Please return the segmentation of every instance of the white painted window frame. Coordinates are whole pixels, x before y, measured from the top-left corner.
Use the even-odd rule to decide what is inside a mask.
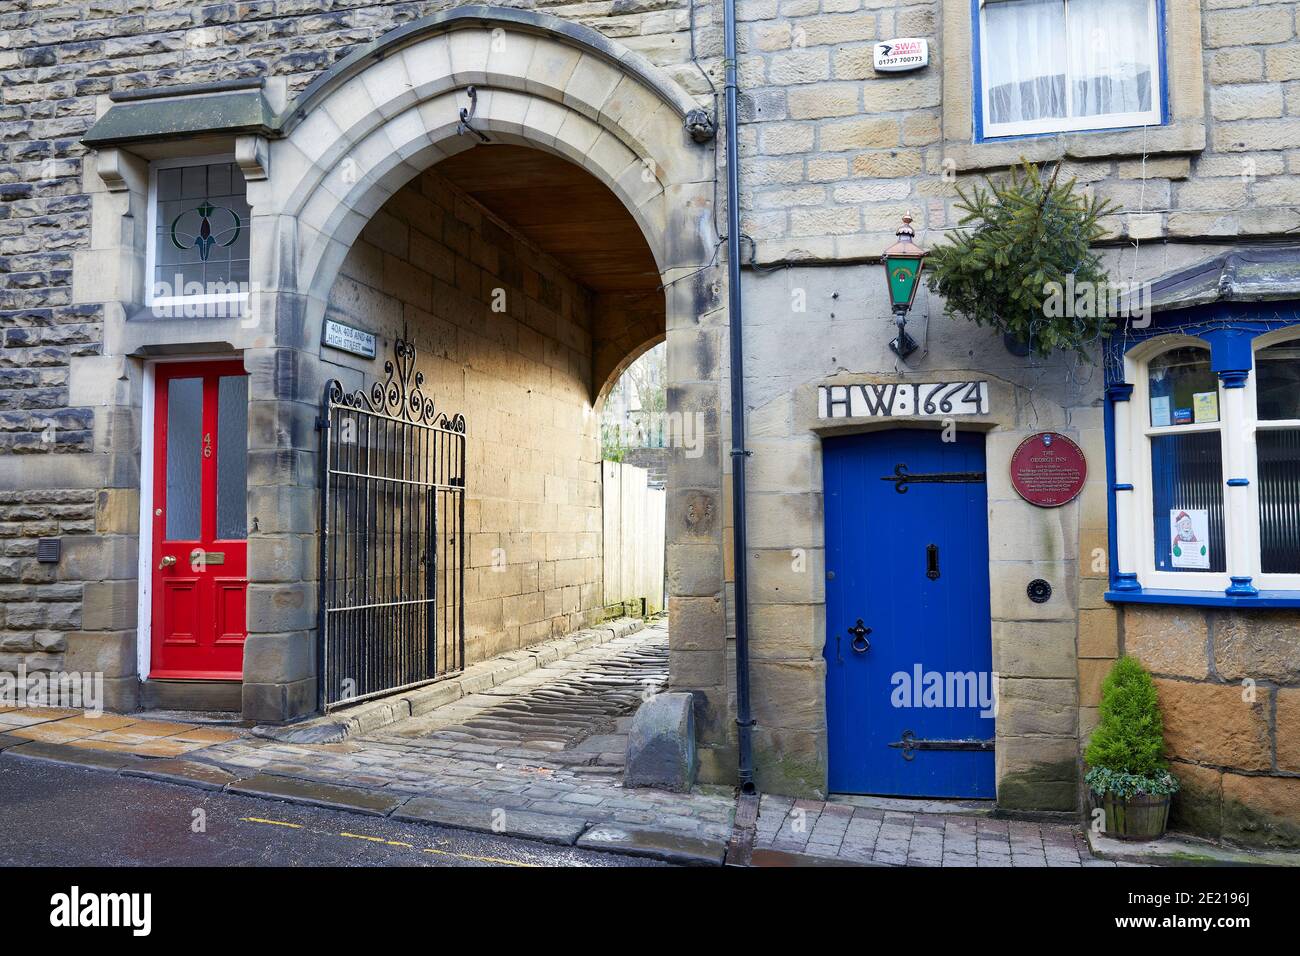
[[[1188,346],[1204,349],[1209,358],[1209,344],[1202,339],[1177,334],[1147,343],[1126,358],[1126,376],[1135,385],[1129,402],[1116,403],[1116,457],[1118,482],[1132,484],[1133,492],[1115,492],[1120,571],[1134,570],[1143,590],[1226,592],[1233,577],[1248,577],[1255,589],[1300,592],[1300,574],[1263,574],[1261,570],[1258,471],[1255,433],[1262,428],[1300,428],[1300,421],[1258,421],[1254,363],[1244,388],[1226,388],[1218,381],[1220,422],[1159,427],[1149,425],[1149,364],[1155,358],[1171,349]],[[1221,441],[1222,478],[1224,482],[1225,572],[1157,571],[1154,558],[1154,508],[1150,437],[1165,434],[1191,434],[1217,431]],[[1253,351],[1283,341],[1300,338],[1300,330],[1293,328],[1260,335],[1253,343]],[[1248,486],[1227,486],[1228,479],[1247,478]],[[1125,507],[1126,494],[1132,503]]]
[[[1143,112],[1070,117],[1072,98],[1069,65],[1066,74],[1067,117],[1033,121],[996,124],[992,122],[988,93],[988,49],[985,12],[988,3],[1001,0],[980,0],[978,28],[980,38],[981,88],[978,92],[982,105],[980,136],[985,140],[1019,136],[1041,135],[1062,132],[1076,132],[1161,125],[1163,120],[1163,105],[1166,92],[1164,75],[1161,69],[1159,23],[1156,0],[1148,0],[1148,25],[1154,80],[1151,110]],[[1067,28],[1070,0],[1060,0],[1064,3]]]
[[[156,256],[158,203],[157,189],[158,171],[162,169],[230,163],[239,171],[234,153],[221,153],[199,156],[176,157],[152,161],[149,166],[147,212],[147,230],[145,276],[145,306],[162,308],[191,307],[234,303],[245,304],[249,297],[248,292],[190,295],[154,296]]]
[[[1248,539],[1249,554],[1253,557],[1253,585],[1262,590],[1292,590],[1300,592],[1300,574],[1263,573],[1260,539],[1258,465],[1256,435],[1260,430],[1300,429],[1300,420],[1262,420],[1258,419],[1256,363],[1253,359],[1254,353],[1269,346],[1288,341],[1300,341],[1300,329],[1292,328],[1273,331],[1256,337],[1252,345],[1252,371],[1242,392],[1246,413],[1245,420],[1247,473],[1242,475],[1250,480],[1247,490],[1253,520],[1248,527],[1250,535]]]

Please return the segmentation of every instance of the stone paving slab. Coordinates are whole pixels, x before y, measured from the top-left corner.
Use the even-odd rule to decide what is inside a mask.
[[[749,865],[757,868],[824,867],[881,866],[885,864],[796,853],[770,849],[756,849],[751,853]]]
[[[583,816],[560,816],[492,806],[481,803],[463,803],[427,797],[415,797],[401,805],[392,815],[394,819],[428,823],[479,832],[494,833],[569,846],[573,846],[588,827],[588,821]]]
[[[386,816],[404,802],[404,797],[363,788],[349,787],[309,780],[265,774],[258,774],[247,779],[240,780],[226,787],[227,792],[328,808],[345,810],[377,816]]]
[[[600,824],[591,828],[578,839],[577,844],[580,848],[607,850],[631,855],[646,856],[684,865],[721,866],[725,858],[727,846],[724,840],[702,838],[685,834],[652,829],[625,827],[607,824]]]
[[[548,666],[568,654],[608,643],[633,633],[644,625],[638,618],[619,618],[534,647],[512,652],[471,665],[458,675],[401,694],[361,703],[318,717],[288,725],[265,725],[252,729],[255,735],[269,739],[299,743],[339,742],[353,735],[369,734],[393,724],[409,720],[503,685],[540,667]]]
[[[141,759],[131,754],[93,750],[68,744],[39,741],[27,741],[20,745],[8,748],[4,752],[6,756],[17,756],[29,759],[44,760],[74,766],[116,770],[139,763]]]
[[[517,686],[512,680],[495,687],[501,694],[470,694],[424,716],[411,718],[368,735],[354,735],[339,743],[311,744],[246,737],[207,748],[191,758],[243,775],[266,774],[375,790],[406,801],[397,813],[441,812],[444,825],[490,829],[494,810],[499,821],[533,829],[542,838],[561,839],[578,823],[657,831],[666,845],[687,837],[724,844],[730,834],[734,801],[730,788],[702,789],[687,796],[621,786],[621,754],[609,752],[647,687],[659,686],[666,677],[666,626],[661,620],[640,631],[574,651],[571,657],[531,670]]]
[[[1097,856],[1107,860],[1158,866],[1273,866],[1300,867],[1300,851],[1244,849],[1218,845],[1187,835],[1174,832],[1167,833],[1162,839],[1153,841],[1124,841],[1089,831],[1088,840],[1092,852]]]
[[[190,786],[213,791],[221,790],[238,781],[238,777],[227,770],[214,766],[181,759],[160,759],[146,762],[139,766],[126,766],[121,772],[123,776],[137,777]]]

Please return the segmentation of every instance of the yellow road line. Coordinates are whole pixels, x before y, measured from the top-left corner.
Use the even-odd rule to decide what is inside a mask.
[[[477,856],[430,848],[425,848],[422,852],[462,859],[475,862],[491,863],[521,867],[536,868],[537,864],[509,860],[492,857]]]
[[[279,826],[296,829],[303,829],[302,825],[298,824],[261,818],[249,817],[240,819],[244,822],[251,822]]]
[[[422,852],[479,863],[505,865],[518,867],[537,868],[537,864],[528,863],[500,858],[461,853],[433,848],[424,848]],[[369,835],[359,834],[344,831],[337,834],[339,837],[362,840],[407,849],[417,849],[413,844]],[[255,817],[239,818],[244,822],[250,822],[296,829],[304,829],[304,825]]]

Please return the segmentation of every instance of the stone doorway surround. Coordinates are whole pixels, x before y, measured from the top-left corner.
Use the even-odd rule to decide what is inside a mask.
[[[540,13],[473,5],[434,15],[396,29],[338,62],[289,104],[273,82],[114,104],[85,138],[96,155],[85,166],[94,224],[91,248],[77,253],[75,300],[106,304],[105,354],[73,359],[72,382],[79,403],[103,409],[106,489],[118,517],[73,569],[92,591],[79,657],[105,673],[113,709],[134,708],[138,580],[139,427],[144,361],[177,353],[241,354],[250,377],[248,494],[249,542],[249,635],[245,649],[242,703],[245,718],[274,723],[315,711],[318,442],[315,426],[323,384],[338,371],[320,360],[321,328],[332,283],[355,237],[391,196],[420,172],[480,141],[461,126],[470,85],[478,92],[469,126],[497,141],[548,151],[583,167],[614,192],[640,227],[655,258],[666,299],[670,408],[704,422],[692,456],[672,455],[669,486],[715,515],[721,506],[721,398],[716,363],[725,339],[725,292],[715,259],[713,118],[645,59],[589,28]],[[163,155],[210,154],[232,152],[246,177],[252,214],[250,315],[242,318],[156,318],[143,307],[149,161]],[[680,614],[691,666],[674,663],[674,683],[698,690],[712,717],[702,721],[703,745],[727,746],[723,620],[720,613],[723,522],[668,531],[670,602]]]
[[[801,520],[781,523],[784,540],[769,536],[753,552],[754,673],[760,784],[764,791],[824,798],[826,790],[825,664],[821,653],[828,629],[825,601],[825,541],[822,511],[822,438],[882,429],[921,428],[942,429],[945,419],[932,417],[819,418],[819,386],[870,383],[987,381],[990,411],[981,415],[953,415],[945,421],[958,429],[985,432],[989,527],[991,630],[994,670],[998,677],[996,760],[999,805],[1007,808],[1064,811],[1077,810],[1079,700],[1076,670],[1077,617],[1080,604],[1080,525],[1098,522],[1082,511],[1104,503],[1106,478],[1099,417],[1090,409],[1067,408],[980,368],[950,368],[906,377],[867,373],[839,373],[805,385],[753,414],[763,431],[751,481],[750,514],[765,515],[770,508],[789,508],[792,497],[808,502],[799,509]],[[1084,496],[1060,508],[1038,508],[1022,500],[1010,485],[1009,466],[1013,451],[1028,435],[1045,430],[1060,431],[1087,448],[1091,467]],[[1026,584],[1039,577],[1053,585],[1053,599],[1042,605],[1028,600]],[[791,549],[804,549],[808,571],[792,570]],[[809,636],[797,644],[782,637],[796,622]]]

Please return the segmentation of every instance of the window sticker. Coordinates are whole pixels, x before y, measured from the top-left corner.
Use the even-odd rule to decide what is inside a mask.
[[[1168,427],[1171,423],[1171,406],[1169,396],[1157,396],[1151,398],[1151,427]]]
[[[1173,417],[1173,422],[1175,425],[1188,424],[1193,422],[1193,411],[1191,407],[1174,408]]]
[[[1205,510],[1195,510],[1173,509],[1170,513],[1171,551],[1171,566],[1175,568],[1210,569],[1209,534],[1209,512]]]
[[[1219,421],[1219,413],[1217,392],[1200,392],[1193,395],[1194,423],[1211,423]]]

